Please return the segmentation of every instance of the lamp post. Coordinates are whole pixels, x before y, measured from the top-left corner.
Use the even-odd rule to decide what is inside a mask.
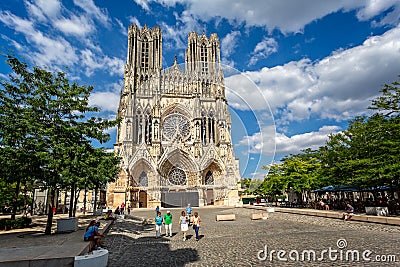
[[[125,194],[125,206],[131,205],[130,204],[130,196],[131,184],[131,180],[129,168],[127,166],[126,170],[127,176],[127,186]],[[128,200],[129,198],[129,202],[128,204]]]

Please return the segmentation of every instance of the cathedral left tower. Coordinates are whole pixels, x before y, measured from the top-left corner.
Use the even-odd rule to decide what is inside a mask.
[[[159,77],[162,66],[162,34],[161,29],[157,26],[152,29],[145,26],[140,29],[137,25],[131,24],[128,30],[128,44],[127,59],[124,71],[124,85],[121,93],[118,111],[118,117],[121,121],[118,127],[117,138],[114,148],[115,153],[122,158],[122,167],[116,183],[112,183],[108,186],[107,195],[107,203],[110,207],[114,207],[124,203],[131,204],[129,200],[135,200],[138,204],[140,201],[142,207],[147,207],[148,195],[146,191],[132,191],[132,188],[139,186],[148,187],[149,179],[154,181],[156,179],[155,166],[151,155],[147,155],[147,160],[143,160],[139,164],[141,168],[134,168],[142,170],[142,173],[137,174],[130,168],[133,154],[140,144],[154,144],[154,148],[159,150],[160,142],[153,136],[154,126],[158,126],[157,115],[154,109],[150,108],[155,101],[156,96],[150,88],[147,92],[143,92],[149,97],[142,98],[141,93],[144,87],[149,87],[150,81],[155,81],[154,77]],[[152,84],[151,89],[159,88],[159,84]],[[141,177],[140,181],[135,182],[133,177]]]

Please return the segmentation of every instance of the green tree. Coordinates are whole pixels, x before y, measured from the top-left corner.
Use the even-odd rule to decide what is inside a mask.
[[[320,184],[320,179],[321,165],[317,151],[313,151],[308,149],[297,155],[290,155],[282,160],[282,164],[274,164],[270,166],[264,166],[263,168],[269,170],[262,185],[260,187],[261,191],[265,192],[265,194],[282,194],[292,189],[295,193],[305,194]]]
[[[5,181],[17,181],[16,192],[18,192],[21,181],[27,177],[49,189],[50,202],[47,210],[52,211],[55,201],[55,192],[61,188],[73,187],[84,180],[97,175],[95,168],[88,168],[93,156],[99,163],[104,155],[107,161],[109,156],[97,153],[91,144],[94,139],[102,143],[109,140],[109,135],[104,130],[117,124],[117,121],[108,121],[94,116],[100,109],[89,106],[88,101],[93,86],[80,86],[75,83],[70,84],[64,72],[53,73],[35,66],[31,72],[25,63],[21,63],[18,59],[12,56],[7,56],[7,61],[14,73],[9,81],[2,80],[2,102],[7,103],[1,111],[1,126],[9,127],[2,131],[0,138],[2,151],[1,156],[8,164],[5,168]],[[50,235],[51,231],[53,213],[49,211],[45,233]],[[107,170],[104,177],[114,179]],[[16,114],[21,114],[16,120]]]

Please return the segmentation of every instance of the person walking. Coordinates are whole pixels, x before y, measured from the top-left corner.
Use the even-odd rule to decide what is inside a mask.
[[[191,204],[189,203],[188,203],[186,208],[186,212],[187,216],[191,216],[192,210]]]
[[[201,220],[199,215],[198,212],[194,212],[194,217],[192,217],[193,228],[194,228],[196,236],[196,241],[200,240],[199,239],[199,232]]]
[[[120,210],[121,214],[124,214],[125,207],[125,203],[123,201],[122,204],[120,206]]]
[[[158,212],[157,216],[155,218],[155,224],[156,234],[156,238],[160,237],[162,233],[162,231],[163,217],[161,216],[161,212]]]
[[[168,237],[168,233],[169,231],[169,236],[172,237],[172,215],[170,211],[168,210],[166,214],[164,216],[165,231],[166,237]]]
[[[187,218],[188,216],[189,222],[188,226],[191,226],[192,208],[190,203],[188,203],[186,209],[185,207],[186,213]]]
[[[156,217],[157,215],[160,210],[159,206],[156,206],[155,213],[156,211]]]
[[[183,241],[186,241],[186,236],[188,229],[188,224],[189,220],[187,216],[186,217],[186,212],[184,211],[182,211],[181,214],[179,221],[179,222],[181,229],[181,230],[183,234]]]

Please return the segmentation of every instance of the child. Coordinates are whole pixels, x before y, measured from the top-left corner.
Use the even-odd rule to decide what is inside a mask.
[[[161,212],[158,212],[156,217],[155,218],[156,237],[157,239],[160,235],[161,237],[162,231],[163,217],[161,216]]]

